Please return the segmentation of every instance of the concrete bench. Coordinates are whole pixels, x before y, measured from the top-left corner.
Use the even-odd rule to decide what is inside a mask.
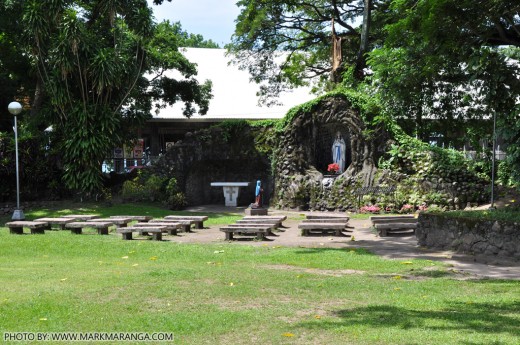
[[[281,221],[283,221],[287,219],[287,216],[283,215],[271,215],[267,216],[245,216],[242,218],[247,219],[275,219]]]
[[[152,239],[157,241],[161,241],[162,239],[162,234],[166,229],[166,227],[162,226],[150,226],[150,225],[147,227],[129,227],[119,228],[115,231],[118,231],[116,232],[122,234],[122,239],[125,240],[132,240],[132,233],[135,232],[143,233],[144,232],[153,234],[152,235]]]
[[[170,235],[177,235],[177,230],[181,228],[182,224],[173,222],[149,223],[143,222],[145,223],[136,223],[132,225],[132,227],[139,228],[160,227],[164,227],[163,231],[168,233]],[[144,235],[148,235],[147,230],[146,232],[144,228],[141,234]]]
[[[349,217],[344,215],[336,214],[316,213],[312,213],[314,214],[308,214],[306,215],[306,219],[312,220],[317,219],[330,219],[334,220],[339,219],[346,219],[348,222],[349,218]]]
[[[47,222],[35,221],[12,221],[14,222],[9,222],[4,225],[9,228],[11,234],[23,234],[23,228],[29,228],[32,234],[44,234],[44,230],[50,226]]]
[[[298,226],[299,229],[301,229],[301,236],[308,236],[311,231],[320,231],[323,235],[323,233],[327,233],[333,230],[336,236],[343,236],[342,231],[346,229],[347,223],[345,222],[311,222],[310,220],[307,222],[301,222]]]
[[[313,218],[304,220],[303,222],[322,223],[348,223],[349,219],[349,217],[334,217],[330,218]]]
[[[140,222],[147,222],[154,218],[151,216],[147,216],[129,215],[122,215],[120,216],[110,216],[110,219],[117,218],[129,218],[132,220]]]
[[[46,230],[50,230],[52,226],[52,225],[56,225],[62,230],[66,229],[65,228],[65,224],[75,221],[75,219],[71,218],[59,217],[51,218],[53,217],[49,217],[45,218],[39,218],[34,220],[34,221],[39,222],[44,222],[48,223],[48,228],[47,226]]]
[[[196,223],[195,222],[197,221],[191,220],[182,220],[164,219],[153,219],[149,221],[149,224],[162,223],[176,223],[180,224],[184,232],[191,232],[191,225]]]
[[[379,236],[383,237],[387,236],[390,232],[395,233],[403,233],[403,231],[407,231],[411,230],[413,235],[417,226],[418,220],[412,215],[405,215],[401,216],[374,216],[370,217],[373,226],[377,231]]]
[[[65,225],[65,229],[69,229],[72,233],[77,234],[81,234],[83,229],[86,228],[93,228],[97,229],[98,234],[103,235],[108,235],[108,229],[109,227],[114,225],[114,223],[105,221],[106,222],[74,222],[68,223]]]
[[[247,221],[255,221],[269,223],[276,222],[279,227],[283,226],[282,225],[282,222],[288,218],[285,216],[246,216],[242,218],[242,220]]]
[[[75,220],[76,221],[85,221],[96,218],[100,218],[99,217],[98,215],[84,214],[82,215],[65,215],[60,217],[63,218],[71,218]]]
[[[376,222],[384,222],[384,221],[388,222],[397,221],[397,222],[402,220],[405,219],[418,219],[413,215],[399,215],[395,216],[372,216],[369,218],[373,223]]]
[[[202,229],[203,227],[203,222],[207,220],[208,220],[208,216],[175,216],[171,215],[173,216],[165,216],[164,219],[173,220],[189,220],[194,221],[195,227],[195,228]]]
[[[280,222],[276,220],[253,220],[241,219],[236,221],[236,224],[260,224],[271,225],[275,227],[278,227],[280,224]]]
[[[87,222],[110,222],[114,224],[118,227],[127,227],[128,224],[133,221],[131,218],[97,218],[93,219],[87,220]]]
[[[238,228],[248,227],[251,228],[260,228],[262,229],[266,227],[270,227],[267,233],[268,236],[280,236],[275,234],[272,231],[276,229],[278,224],[274,223],[269,224],[267,223],[249,223],[246,221],[237,221],[237,223],[227,225],[227,227]]]
[[[233,240],[233,234],[255,234],[257,239],[261,240],[265,240],[267,235],[270,231],[270,226],[255,226],[243,225],[241,226],[231,226],[221,227],[220,230],[225,233],[225,240]]]

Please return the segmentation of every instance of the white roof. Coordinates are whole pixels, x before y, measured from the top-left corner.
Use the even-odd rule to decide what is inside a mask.
[[[198,72],[196,79],[201,83],[208,79],[212,81],[212,91],[213,97],[210,101],[208,113],[203,116],[195,114],[190,118],[195,120],[236,119],[274,119],[283,118],[289,109],[295,106],[316,98],[310,94],[311,87],[298,88],[281,94],[279,101],[284,104],[277,106],[259,106],[257,93],[259,89],[259,85],[249,80],[250,76],[246,70],[239,70],[237,66],[228,64],[232,57],[225,56],[226,49],[194,48],[180,48],[182,52],[190,62],[196,63]],[[157,113],[152,111],[153,119],[186,119],[182,114],[183,103],[180,102],[162,109]],[[166,75],[179,79],[179,75],[172,71]]]

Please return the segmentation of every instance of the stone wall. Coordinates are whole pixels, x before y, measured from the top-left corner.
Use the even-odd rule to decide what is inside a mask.
[[[419,222],[416,234],[419,245],[431,248],[454,250],[458,252],[476,255],[485,255],[496,256],[520,261],[520,224],[511,222],[499,221],[488,221],[471,218],[467,218],[449,217],[444,215],[425,213],[421,213],[419,217]]]
[[[276,183],[274,201],[271,205],[284,209],[338,210],[342,211],[355,208],[355,198],[351,190],[360,185],[370,185],[375,171],[375,163],[384,150],[387,137],[383,131],[376,133],[372,131],[372,139],[367,139],[367,128],[361,118],[360,111],[343,95],[334,95],[319,99],[308,106],[298,110],[284,129],[283,133],[279,138],[275,152],[275,179]],[[338,131],[346,141],[347,152],[346,159],[348,165],[345,172],[332,181],[324,176],[327,172],[327,164],[332,163],[332,156],[331,147]]]
[[[239,206],[247,206],[254,201],[256,181],[261,179],[264,192],[264,203],[269,202],[269,198],[273,188],[270,163],[267,155],[259,151],[255,145],[255,139],[261,129],[253,129],[245,122],[222,126],[217,126],[186,134],[184,139],[177,142],[166,152],[154,166],[155,171],[160,174],[166,174],[177,179],[179,188],[185,195],[189,205],[217,204],[224,204],[224,196],[222,187],[211,187],[210,182],[250,182],[249,186],[240,188],[237,202]]]
[[[46,207],[50,202],[52,205],[52,201],[32,201],[30,202],[21,202],[20,205],[20,209],[24,211],[31,208],[37,208]],[[16,203],[3,203],[1,204],[0,205],[0,216],[3,216],[12,215],[16,209]]]
[[[14,211],[16,208],[16,204],[5,204],[0,207],[0,216],[11,215],[12,215]],[[25,209],[26,206],[25,205],[21,205],[22,210]]]
[[[286,123],[275,150],[274,160],[275,194],[271,205],[283,209],[305,209],[325,211],[354,211],[365,205],[375,205],[391,212],[399,212],[402,206],[409,204],[415,207],[434,207],[449,210],[461,209],[489,201],[488,181],[472,167],[462,154],[434,147],[404,134],[398,125],[384,127],[365,124],[366,119],[375,114],[369,115],[365,109],[362,115],[358,102],[349,94],[330,94],[293,109],[286,117]],[[347,143],[346,171],[338,176],[327,177],[327,165],[332,162],[331,145],[338,131]],[[395,192],[385,194],[363,193],[361,187],[393,188]]]

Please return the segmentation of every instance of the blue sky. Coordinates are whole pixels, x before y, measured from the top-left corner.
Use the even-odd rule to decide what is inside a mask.
[[[180,21],[183,29],[190,33],[200,34],[206,39],[210,39],[222,46],[230,42],[230,38],[234,31],[234,21],[239,13],[239,9],[235,4],[237,0],[173,0],[172,2],[164,1],[162,5],[158,6],[152,6],[152,0],[148,0],[149,5],[153,7],[156,21],[170,20],[170,22]]]

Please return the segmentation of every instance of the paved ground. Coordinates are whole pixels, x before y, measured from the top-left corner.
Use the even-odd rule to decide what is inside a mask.
[[[259,246],[269,244],[280,246],[320,247],[341,248],[353,248],[360,247],[387,258],[405,260],[414,258],[440,261],[452,266],[453,269],[473,276],[503,279],[520,279],[520,262],[514,262],[492,257],[478,257],[460,254],[450,251],[436,251],[418,247],[416,239],[414,235],[379,237],[374,234],[370,228],[370,220],[349,220],[350,230],[342,237],[316,235],[318,236],[301,237],[297,226],[305,212],[290,212],[274,210],[270,210],[269,215],[285,214],[289,219],[283,222],[285,228],[275,234],[279,236],[268,237],[270,241],[257,241],[246,237],[230,242],[234,245],[250,245]],[[224,234],[216,227],[211,227],[200,230],[195,230],[191,233],[181,233],[176,237],[165,237],[173,241],[188,243],[227,243],[224,238]],[[230,212],[244,215],[244,208],[233,208],[210,205],[208,206],[193,207],[188,210],[206,213],[217,212]]]

